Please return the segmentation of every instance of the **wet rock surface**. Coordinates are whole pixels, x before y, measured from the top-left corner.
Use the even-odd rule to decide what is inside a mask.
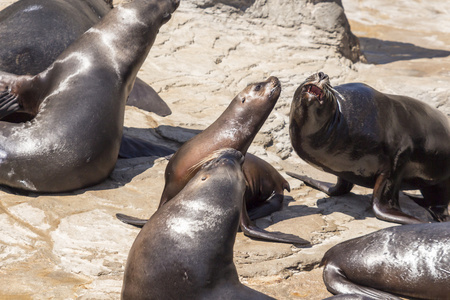
[[[331,198],[285,175],[284,171],[291,171],[330,181],[336,179],[306,164],[292,151],[288,131],[288,116],[291,99],[297,86],[312,72],[323,71],[329,75],[333,85],[356,81],[366,83],[384,92],[411,96],[438,108],[450,118],[450,21],[445,17],[450,11],[450,4],[445,0],[397,2],[383,0],[343,0],[344,15],[339,1],[289,1],[237,0],[184,0],[170,22],[163,27],[138,77],[149,83],[169,105],[174,113],[164,118],[129,106],[126,111],[125,131],[140,138],[159,142],[174,149],[214,121],[228,105],[232,98],[249,83],[265,79],[272,74],[282,81],[282,93],[277,104],[249,150],[274,165],[291,183],[291,192],[286,194],[283,210],[257,221],[258,226],[270,230],[291,233],[312,241],[313,248],[298,248],[293,245],[252,240],[238,233],[235,248],[235,262],[243,283],[279,299],[323,299],[330,295],[321,281],[322,269],[318,266],[325,251],[339,242],[393,225],[376,219],[370,208],[371,189],[355,187],[350,195]],[[164,183],[163,176],[167,158],[152,158],[119,159],[115,169],[107,181],[93,187],[64,194],[19,193],[3,186],[0,193],[0,298],[15,297],[35,299],[119,299],[127,254],[139,230],[121,223],[114,216],[118,212],[148,219],[157,208]],[[430,218],[424,210],[402,195],[400,204],[404,210],[423,219]],[[364,56],[359,55],[357,44],[345,25],[347,18]],[[0,0],[0,9],[15,1]]]

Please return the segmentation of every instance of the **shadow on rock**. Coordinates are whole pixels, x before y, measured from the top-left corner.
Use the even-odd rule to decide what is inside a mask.
[[[292,203],[297,203],[302,201],[302,198],[296,200],[289,196],[285,196],[282,210],[274,213],[268,218],[265,220],[258,221],[258,226],[262,228],[266,228],[272,225],[283,221],[300,217],[304,217],[318,214],[323,215],[330,215],[334,213],[342,213],[356,220],[364,220],[368,218],[375,218],[371,205],[372,194],[363,195],[350,193],[345,195],[321,198],[317,199],[316,204],[317,207],[313,207],[305,205],[297,204],[292,205]],[[406,196],[401,194],[400,197],[400,205],[403,211],[418,218],[427,222],[433,222],[433,219],[425,209],[419,206]]]
[[[285,196],[283,208],[284,209],[271,215],[271,224],[265,224],[267,227],[273,224],[290,219],[318,214],[323,215],[327,215],[338,212],[348,215],[358,220],[362,220],[368,217],[374,217],[370,204],[370,198],[366,195],[357,195],[352,193],[344,196],[322,198],[317,200],[317,207],[312,207],[305,205],[297,205],[299,204],[288,205],[293,202],[301,202],[301,199],[295,200],[290,196]]]
[[[382,40],[371,38],[360,37],[359,39],[362,50],[369,64],[385,64],[397,61],[425,58],[445,57],[450,56],[450,51],[423,48],[410,43],[406,43]]]

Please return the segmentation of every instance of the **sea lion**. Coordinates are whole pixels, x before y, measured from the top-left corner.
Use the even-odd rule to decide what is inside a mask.
[[[137,73],[153,44],[160,27],[170,19],[172,13],[179,4],[179,0],[137,0],[114,9],[67,48],[50,67],[35,76],[23,75],[19,76],[0,71],[0,111],[17,108],[37,116],[29,122],[19,124],[4,122],[0,122],[0,184],[27,190],[45,192],[58,192],[69,191],[95,184],[106,178],[114,167],[119,150],[123,126],[126,99],[133,85]]]
[[[20,0],[0,11],[0,39],[1,43],[0,52],[0,70],[17,75],[35,75],[43,71],[50,66],[63,51],[83,33],[101,20],[112,9],[112,1],[104,0],[73,0],[69,1],[53,0]],[[164,116],[171,114],[170,108],[148,84],[137,78],[128,100],[127,104]],[[10,117],[6,120],[20,122],[26,117],[18,113]],[[103,55],[108,55],[108,50]]]
[[[243,155],[234,149],[223,149],[213,159],[207,158],[202,166],[177,195],[155,212],[137,236],[130,250],[125,269],[122,291],[122,299],[274,299],[240,284],[233,258],[233,248],[239,223],[244,193],[246,187],[242,169]]]
[[[448,299],[450,292],[450,223],[436,223],[396,226],[380,230],[370,234],[340,243],[327,251],[322,260],[321,265],[324,265],[323,278],[328,290],[333,294],[348,293],[354,293],[377,299],[401,299],[389,293],[404,297],[410,297],[422,299]]]
[[[401,211],[399,206],[398,195],[400,189],[420,189],[424,199],[413,198],[417,203],[428,210],[436,221],[449,221],[448,206],[450,199],[450,126],[447,117],[439,111],[420,101],[404,96],[384,94],[362,83],[349,83],[332,88],[328,76],[321,72],[308,77],[296,91],[291,105],[290,118],[290,136],[293,148],[303,160],[320,169],[338,176],[337,184],[333,185],[288,172],[291,176],[299,178],[309,185],[331,195],[341,195],[349,192],[355,184],[374,189],[372,199],[372,208],[377,218],[387,221],[405,224],[421,223],[422,221]]]
[[[243,166],[243,171],[246,182],[246,191],[244,195],[244,198],[249,218],[253,220],[267,216],[281,209],[284,198],[284,190],[290,191],[290,185],[278,171],[271,165],[265,161],[254,155],[247,153],[245,156],[245,160]],[[143,227],[148,220],[137,218],[118,213],[116,216],[123,222],[139,227]]]
[[[170,159],[165,171],[165,185],[159,205],[161,207],[181,191],[186,184],[195,174],[203,164],[203,160],[216,151],[223,148],[234,148],[245,155],[255,136],[269,115],[278,99],[281,91],[280,81],[275,77],[270,77],[266,81],[249,85],[235,97],[227,108],[218,119],[203,131],[183,144]],[[246,207],[244,207],[241,222],[241,230],[248,236],[266,240],[299,244],[309,244],[309,242],[295,236],[278,232],[268,232],[260,229],[251,222],[248,216]],[[134,224],[135,218],[120,214],[116,216],[126,223]]]

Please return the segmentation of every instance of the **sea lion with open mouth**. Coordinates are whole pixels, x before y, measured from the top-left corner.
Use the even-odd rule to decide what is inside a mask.
[[[400,211],[398,195],[400,189],[420,189],[423,198],[413,197],[414,201],[428,210],[436,221],[450,221],[448,207],[450,200],[450,126],[447,117],[438,110],[420,101],[404,96],[384,94],[362,83],[349,83],[332,88],[328,76],[321,72],[307,78],[296,91],[291,105],[290,118],[290,136],[293,148],[303,160],[320,169],[338,176],[336,185],[315,180],[306,176],[287,173],[332,196],[349,193],[354,184],[373,188],[372,207],[377,218],[391,222],[409,224],[425,222]]]

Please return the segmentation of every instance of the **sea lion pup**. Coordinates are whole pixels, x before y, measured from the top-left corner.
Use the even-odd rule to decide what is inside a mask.
[[[322,260],[321,265],[324,265],[323,278],[328,290],[334,294],[354,293],[377,299],[401,299],[389,293],[404,297],[410,297],[422,299],[449,299],[450,291],[450,223],[444,223],[418,224],[392,227],[380,230],[370,234],[343,242],[333,247],[327,251]]]
[[[270,77],[266,81],[249,85],[235,97],[227,108],[218,119],[203,131],[183,144],[170,159],[165,171],[165,185],[159,205],[161,207],[181,191],[182,189],[200,168],[206,158],[215,151],[224,148],[234,148],[245,155],[255,136],[271,112],[280,95],[281,87],[279,80],[275,77]],[[309,242],[293,235],[276,232],[268,232],[257,227],[251,222],[248,216],[246,207],[244,207],[241,220],[241,230],[248,236],[266,240],[299,244],[309,244]],[[133,224],[135,219],[118,213],[117,217],[125,223]]]
[[[330,195],[340,195],[350,192],[354,184],[373,188],[372,207],[377,218],[387,221],[403,224],[421,223],[422,221],[401,211],[399,206],[398,195],[400,189],[420,189],[423,198],[412,198],[420,205],[428,210],[436,221],[449,221],[448,206],[450,199],[450,126],[447,117],[439,111],[420,101],[404,96],[384,94],[362,83],[345,84],[332,88],[328,76],[321,72],[308,77],[296,91],[291,105],[290,118],[290,136],[293,148],[303,160],[320,169],[338,176],[336,185],[318,181],[305,176],[289,174]]]
[[[87,30],[100,21],[112,8],[112,1],[104,0],[73,0],[69,1],[53,0],[22,0],[13,3],[0,12],[0,39],[1,43],[0,52],[0,70],[17,75],[35,75],[47,69],[65,49]],[[167,105],[150,86],[137,77],[126,105],[132,105],[162,116],[170,115],[171,111]],[[27,117],[17,114],[6,117],[8,121],[21,121]],[[104,55],[110,53],[105,51]]]
[[[213,154],[176,196],[155,212],[137,236],[130,250],[126,265],[122,290],[122,299],[270,299],[274,299],[240,284],[233,258],[233,248],[241,214],[243,198],[246,186],[242,171],[243,155],[234,149],[223,149]]]
[[[138,71],[153,44],[160,27],[170,19],[172,12],[180,5],[178,0],[137,0],[114,9],[67,48],[49,68],[35,76],[19,76],[3,72],[0,73],[0,110],[7,110],[15,107],[37,115],[31,122],[17,123],[0,122],[0,184],[27,190],[45,192],[63,192],[93,185],[105,179],[113,169],[117,159],[122,133],[126,99],[132,87]]]

